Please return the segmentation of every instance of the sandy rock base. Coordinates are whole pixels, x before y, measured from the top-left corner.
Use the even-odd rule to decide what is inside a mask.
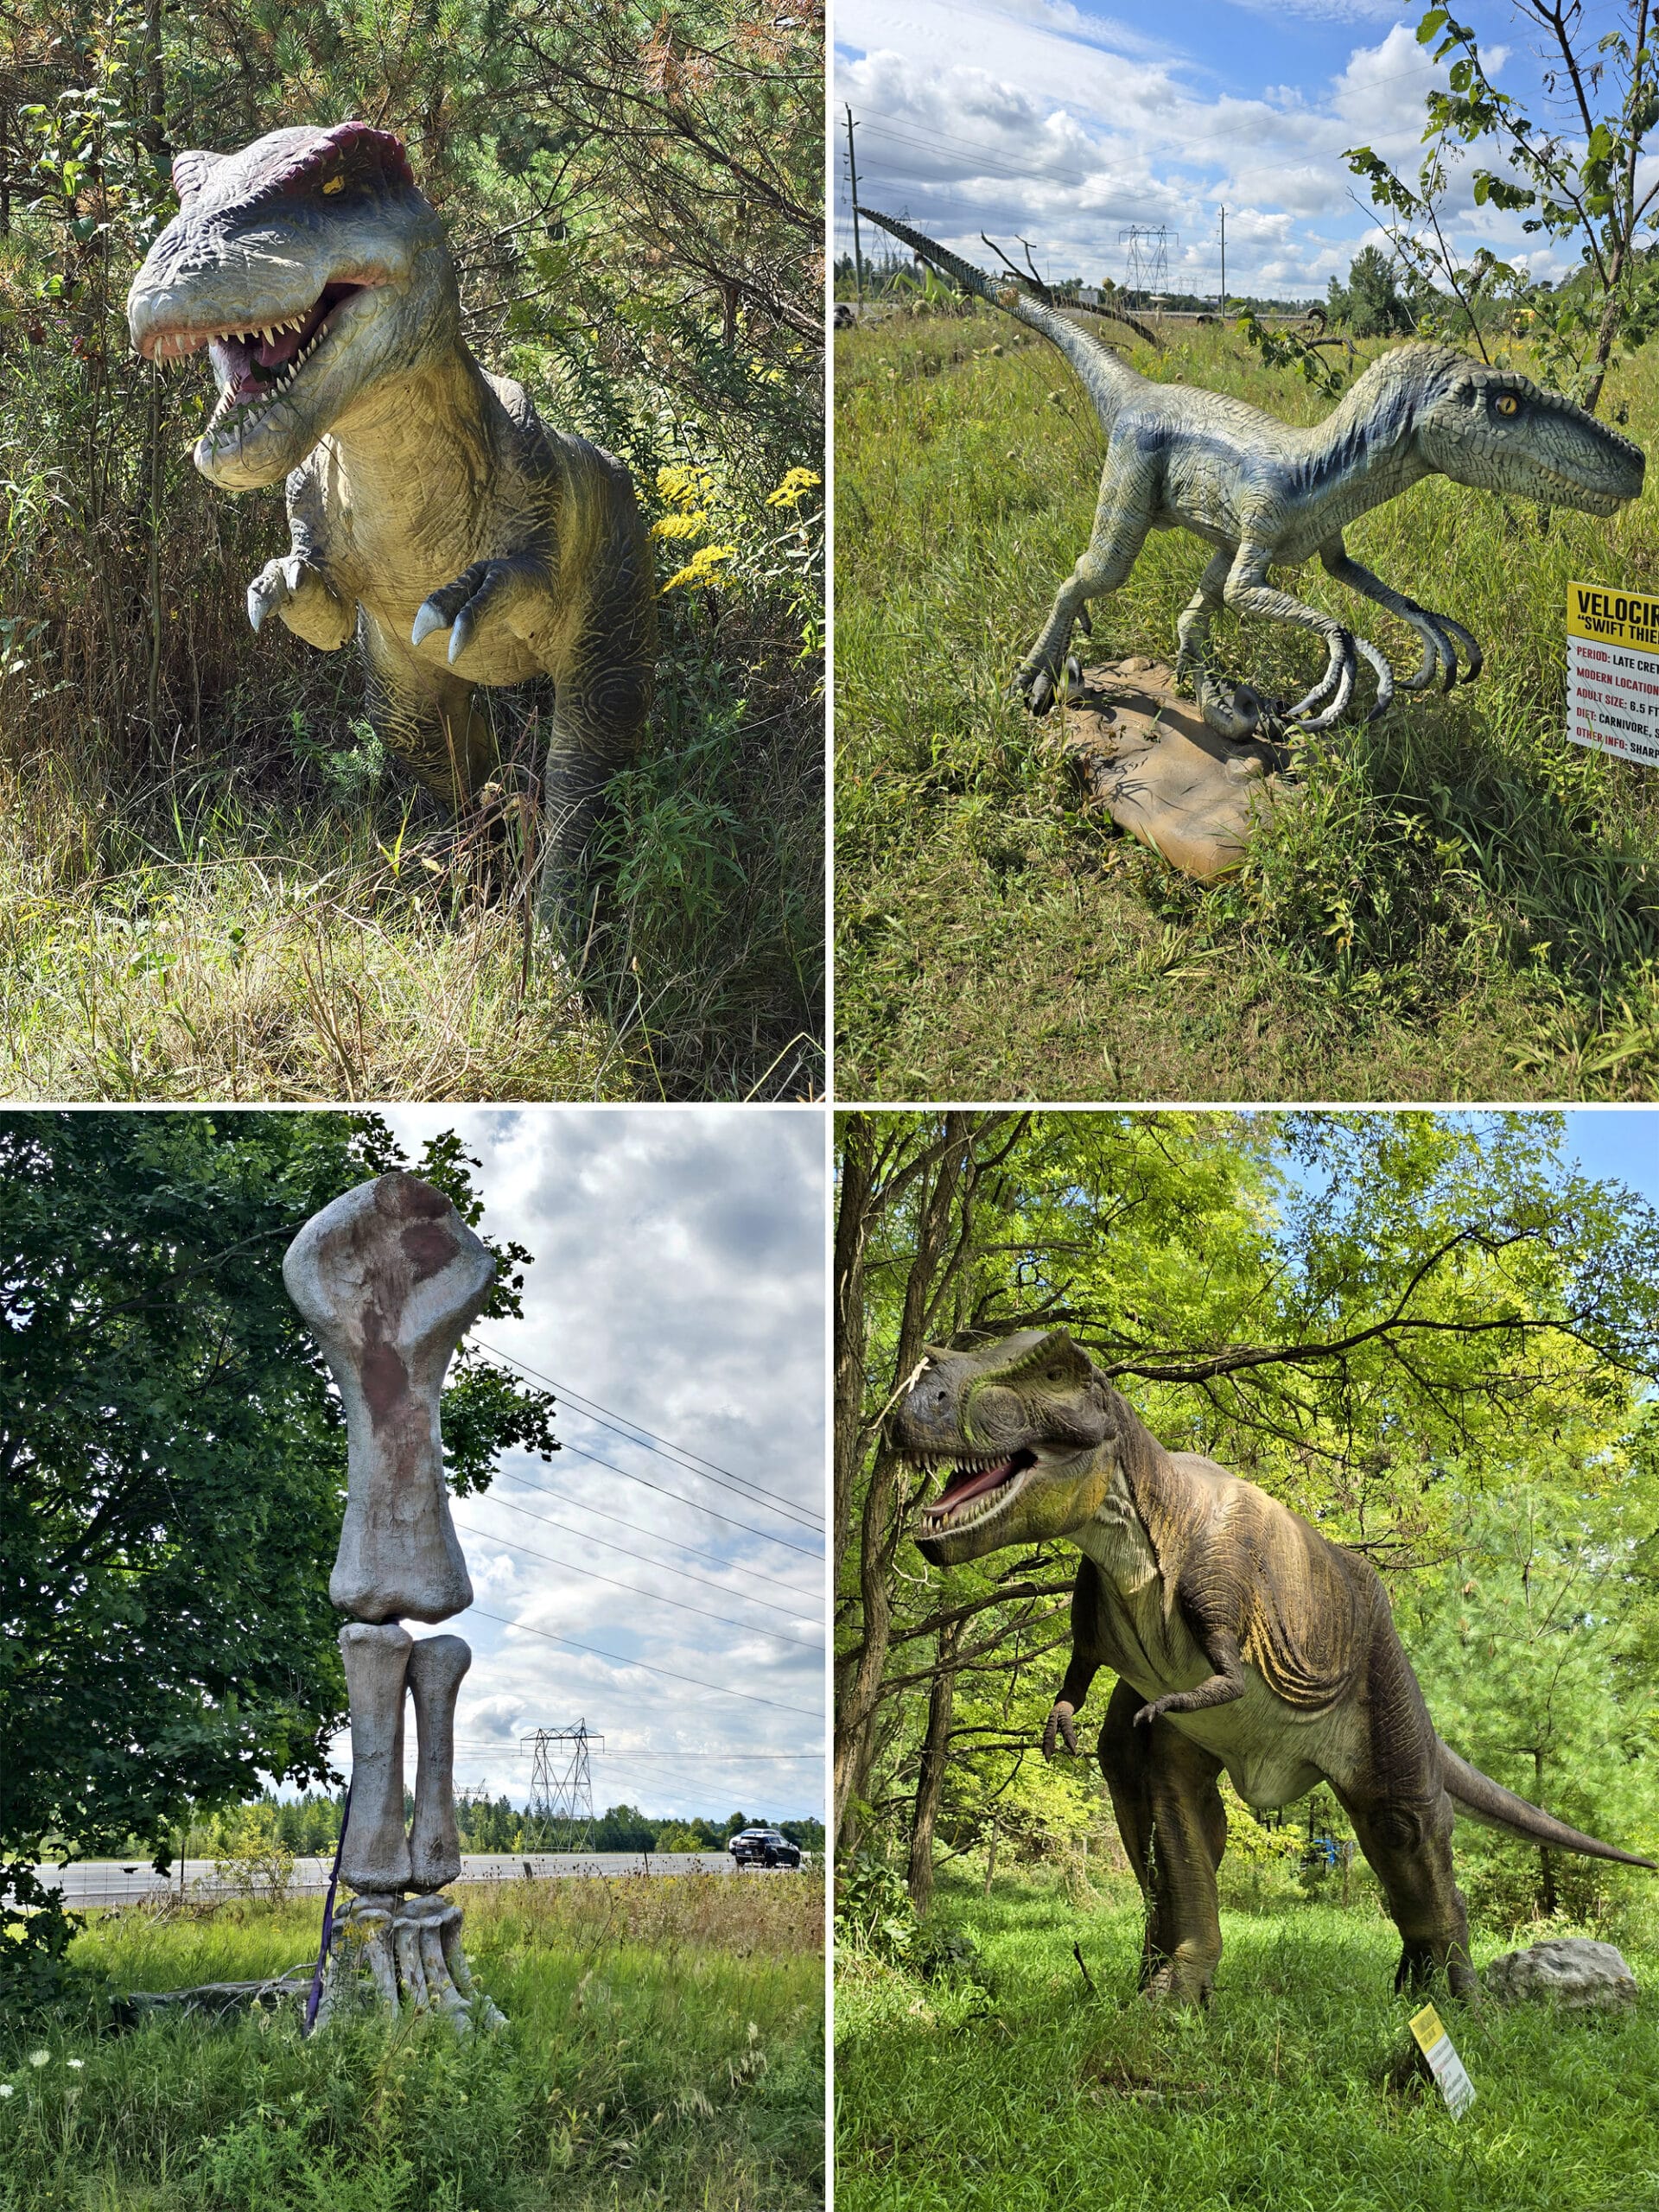
[[[1085,669],[1082,695],[1067,705],[1052,741],[1075,766],[1090,802],[1179,869],[1205,881],[1236,869],[1244,856],[1252,831],[1280,798],[1285,750],[1262,741],[1230,741],[1207,728],[1195,702],[1179,695],[1173,669],[1138,657]]]

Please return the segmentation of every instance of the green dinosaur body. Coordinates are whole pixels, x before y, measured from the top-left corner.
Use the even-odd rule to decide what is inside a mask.
[[[1458,1813],[1537,1845],[1646,1866],[1652,1865],[1573,1829],[1481,1775],[1439,1739],[1375,1570],[1251,1484],[1198,1455],[1167,1452],[1064,1332],[1029,1330],[976,1351],[930,1351],[895,1413],[895,1440],[915,1462],[955,1469],[942,1495],[919,1514],[916,1541],[931,1561],[950,1565],[1011,1545],[1063,1537],[1083,1553],[1071,1603],[1072,1656],[1044,1735],[1046,1756],[1059,1737],[1075,1751],[1073,1719],[1101,1668],[1117,1675],[1097,1747],[1121,1833],[1148,1904],[1144,1978],[1154,1990],[1188,2002],[1206,1999],[1221,1948],[1216,1879],[1227,1830],[1217,1780],[1224,1771],[1253,1808],[1281,1808],[1323,1780],[1343,1803],[1403,1940],[1397,1986],[1419,1986],[1442,1970],[1455,1993],[1474,1993],[1465,1910],[1453,1876],[1451,1832]]]
[[[238,493],[286,480],[292,548],[251,582],[247,604],[255,631],[271,613],[321,650],[359,641],[376,728],[423,783],[452,808],[467,802],[494,766],[494,742],[475,687],[512,684],[545,671],[557,687],[543,808],[563,865],[584,842],[606,776],[633,753],[648,707],[656,640],[650,545],[626,471],[599,447],[544,425],[521,386],[485,372],[463,341],[454,271],[440,219],[415,185],[399,141],[353,122],[331,129],[278,130],[234,154],[181,153],[173,164],[181,210],[158,238],[132,283],[128,312],[133,343],[146,358],[169,362],[208,349],[221,397],[193,456],[209,480]]]
[[[1325,642],[1327,665],[1316,686],[1283,714],[1285,721],[1317,729],[1336,721],[1352,699],[1359,658],[1375,671],[1379,715],[1394,696],[1393,672],[1378,648],[1269,582],[1269,569],[1295,566],[1316,554],[1330,575],[1410,624],[1423,642],[1422,661],[1406,689],[1451,684],[1480,672],[1480,648],[1459,622],[1422,608],[1350,556],[1342,533],[1352,522],[1432,474],[1516,498],[1608,516],[1642,491],[1645,462],[1640,448],[1565,398],[1450,347],[1418,342],[1392,350],[1370,365],[1323,423],[1298,429],[1230,396],[1145,379],[1077,322],[1016,282],[992,279],[904,224],[861,210],[965,289],[992,302],[1056,344],[1080,377],[1109,441],[1090,542],[1056,596],[1048,619],[1014,679],[1033,712],[1046,712],[1062,682],[1081,680],[1069,643],[1090,601],[1122,586],[1152,530],[1186,529],[1215,550],[1178,626],[1180,671],[1191,677],[1207,723],[1229,738],[1249,737],[1263,721],[1264,702],[1246,686],[1230,691],[1211,675],[1204,656],[1210,624],[1219,607],[1306,626]]]

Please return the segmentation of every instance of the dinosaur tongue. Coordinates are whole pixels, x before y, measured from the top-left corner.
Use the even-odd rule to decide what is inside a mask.
[[[1014,1471],[1014,1460],[1011,1458],[984,1469],[957,1473],[935,1503],[937,1510],[950,1509],[995,1489]]]

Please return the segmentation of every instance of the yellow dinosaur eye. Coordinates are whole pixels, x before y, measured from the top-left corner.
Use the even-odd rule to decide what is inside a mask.
[[[1512,417],[1518,412],[1519,402],[1516,397],[1506,394],[1497,398],[1495,404],[1497,411],[1501,415],[1507,417]]]
[[[324,195],[331,195],[338,193],[344,188],[345,180],[343,176],[336,175],[330,178],[322,184],[321,189]]]

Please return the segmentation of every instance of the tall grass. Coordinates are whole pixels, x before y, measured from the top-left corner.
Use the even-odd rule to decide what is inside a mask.
[[[1433,479],[1350,531],[1350,549],[1400,589],[1463,620],[1486,647],[1486,674],[1450,697],[1407,695],[1381,724],[1347,726],[1304,754],[1300,786],[1236,877],[1205,889],[1088,816],[1046,727],[1009,702],[1003,688],[1088,534],[1103,449],[1084,397],[1054,349],[988,309],[948,320],[895,320],[837,336],[838,1087],[849,1096],[1433,1097],[1648,1096],[1659,1072],[1659,782],[1652,772],[1574,747],[1563,736],[1565,584],[1574,576],[1659,584],[1659,510],[1650,494],[1611,522],[1558,512],[1550,518]],[[1097,605],[1089,658],[1173,657],[1175,619],[1206,558],[1196,539],[1177,531],[1153,536],[1126,587]],[[1263,369],[1235,334],[1192,328],[1130,357],[1142,373],[1236,393],[1288,420],[1313,420],[1325,405],[1298,379]],[[1323,648],[1302,632],[1223,616],[1213,634],[1217,664],[1280,696],[1296,696],[1322,666]],[[1415,640],[1309,564],[1292,588],[1382,644],[1402,674],[1416,666]],[[1649,350],[1613,379],[1603,404],[1641,441],[1659,434],[1659,361]]]
[[[1380,1915],[1312,1904],[1223,1912],[1226,1948],[1208,2012],[1160,2010],[1135,1993],[1142,1916],[1122,1885],[1069,1900],[1054,1881],[1000,1879],[988,1900],[958,1876],[942,1885],[939,1910],[977,1949],[972,1965],[925,1982],[866,1960],[838,1962],[836,2004],[836,2205],[848,2212],[1046,2212],[1069,2204],[1100,2212],[1614,2212],[1652,2202],[1659,2182],[1659,2007],[1647,1993],[1630,2015],[1563,2016],[1535,2008],[1441,2006],[1478,2098],[1460,2122],[1414,2076],[1406,2020],[1419,2001],[1391,1993],[1399,1938]],[[1659,1953],[1623,1937],[1639,1983],[1659,1966]],[[1510,1946],[1479,1937],[1477,1964]]]
[[[12,2212],[247,2212],[251,2205],[319,2212],[597,2212],[602,2208],[801,2212],[823,2202],[823,1888],[817,1880],[755,1883],[694,1878],[547,1884],[461,1892],[473,1972],[508,2016],[500,2035],[458,2037],[440,2023],[346,2024],[302,2042],[293,2010],[221,2021],[153,2018],[129,2034],[99,2032],[99,2009],[0,2043],[0,2207]],[[149,1924],[133,1914],[106,1916],[79,1943],[78,1956],[123,1990],[272,1974],[306,1958],[317,1940],[315,1903]]]

